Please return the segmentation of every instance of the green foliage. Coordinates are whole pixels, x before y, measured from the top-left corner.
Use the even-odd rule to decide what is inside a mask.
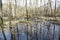
[[[1,17],[0,20],[0,27],[3,23],[3,21]]]

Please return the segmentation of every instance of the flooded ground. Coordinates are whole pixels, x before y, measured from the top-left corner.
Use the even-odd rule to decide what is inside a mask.
[[[59,40],[60,30],[59,32],[60,26],[52,24],[50,24],[50,28],[49,29],[47,28],[49,24],[49,22],[43,22],[42,25],[39,21],[37,24],[37,27],[36,26],[36,24],[35,23],[31,24],[33,25],[31,26],[32,25],[28,24],[28,34],[27,34],[26,29],[26,24],[24,23],[19,23],[16,27],[12,29],[12,31],[15,30],[16,32],[17,29],[16,28],[18,27],[18,30],[20,32],[15,34],[15,39],[18,40],[27,40],[27,35],[28,35],[28,40],[55,40]],[[7,30],[9,29],[5,29],[5,33],[7,40],[11,40],[11,35],[9,31]],[[4,39],[3,35],[1,31],[1,27],[0,30],[0,40],[4,40]],[[38,31],[36,33],[36,28],[39,28],[38,29]],[[54,29],[54,25],[55,27],[55,32]],[[33,28],[31,30],[31,27]],[[40,26],[40,24],[41,24],[41,25]],[[31,33],[31,31],[32,31],[32,32]],[[33,39],[31,39],[31,38],[32,38]]]

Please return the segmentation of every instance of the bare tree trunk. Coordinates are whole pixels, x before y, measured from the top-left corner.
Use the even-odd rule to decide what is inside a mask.
[[[11,18],[12,11],[11,4],[11,0],[9,2],[10,5],[9,6],[10,13],[9,11],[9,29],[11,33],[11,40],[13,40],[13,36],[12,32],[11,28],[12,30]]]
[[[37,27],[38,21],[37,23],[38,17],[38,0],[36,0],[36,5],[35,9],[36,17],[35,23],[36,25],[36,40],[38,40],[38,25]]]
[[[15,15],[15,21],[16,19],[16,12],[17,4],[17,0],[15,0],[15,6],[13,7],[15,7],[14,11]],[[13,37],[14,35],[13,40],[16,40],[16,32],[15,34],[16,30],[15,32],[16,29],[14,29],[14,32]],[[18,32],[18,26],[17,28],[17,34]],[[14,25],[17,26],[17,24]],[[18,37],[19,37],[19,36],[18,35]]]
[[[25,3],[26,9],[26,18],[28,22],[28,15],[27,4],[27,0],[26,1],[26,5]],[[26,28],[27,36],[27,40],[28,40],[28,24],[27,22]]]
[[[32,24],[30,24],[31,28],[30,26],[30,40],[34,40],[32,38]],[[31,0],[30,1],[30,13],[32,13],[31,10]],[[31,19],[31,21],[32,21],[32,20]]]
[[[2,23],[1,27],[4,39],[5,40],[7,40],[6,37],[4,30],[3,22],[4,23],[3,18],[3,14],[2,10],[3,12],[2,7],[2,0],[0,0],[0,12],[1,14],[0,15],[2,19]]]
[[[41,18],[42,14],[42,10],[41,9],[40,15],[40,40],[42,40],[42,22]],[[40,0],[40,7],[42,5],[42,0]],[[42,8],[42,7],[39,8],[43,9]]]
[[[53,34],[54,32],[53,36],[53,40],[55,40],[55,25],[54,23]],[[57,0],[55,0],[55,11],[54,9],[55,16],[55,20],[57,20],[56,17],[56,4]]]
[[[51,0],[48,0],[48,1],[50,8],[51,14],[52,16],[52,5]]]
[[[7,40],[6,37],[4,30],[4,26],[3,24],[2,26],[1,27],[4,38],[4,40]],[[1,9],[2,15],[2,21],[3,23],[4,24],[3,15],[3,13]]]

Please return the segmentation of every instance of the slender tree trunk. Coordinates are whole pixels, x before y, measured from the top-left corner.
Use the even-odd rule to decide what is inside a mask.
[[[32,38],[32,24],[30,24],[31,28],[30,26],[30,40],[34,40]],[[32,13],[31,10],[31,0],[30,1],[30,13]],[[31,21],[32,21],[32,20],[31,19]]]
[[[28,22],[28,16],[27,4],[27,0],[26,1],[26,5],[25,3],[26,9],[26,18]],[[26,27],[27,25],[26,29],[27,35],[27,40],[28,40],[28,23],[27,23]]]
[[[3,21],[4,23],[3,18],[3,14],[2,10],[3,12],[2,7],[2,0],[0,0],[0,14],[1,12],[0,16],[2,17],[2,23]],[[0,26],[2,30],[2,35],[3,33],[4,40],[7,40],[6,37],[4,30],[4,29],[3,22],[2,25]],[[1,16],[1,14],[2,14],[2,15]]]
[[[50,6],[51,16],[52,14],[52,7],[51,0],[48,0],[49,6]]]
[[[54,32],[53,36],[53,40],[55,40],[55,25],[54,23],[53,34]],[[57,0],[55,0],[55,11],[54,9],[55,16],[55,20],[57,20],[56,17],[56,4]]]
[[[11,18],[12,11],[11,4],[11,0],[9,2],[10,5],[9,6],[10,13],[9,11],[9,29],[11,33],[11,40],[13,40],[13,36],[12,32],[11,28],[12,30]]]
[[[37,21],[39,17],[38,16],[38,0],[36,0],[36,7],[35,11],[36,15],[36,22],[35,20],[36,24],[36,40],[38,40],[38,21]]]
[[[42,19],[41,18],[42,14],[42,10],[41,10],[40,15],[40,40],[42,40]],[[40,7],[42,4],[42,0],[40,0]],[[40,8],[42,9],[42,7]]]

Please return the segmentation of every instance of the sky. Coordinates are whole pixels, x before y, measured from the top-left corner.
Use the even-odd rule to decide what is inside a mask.
[[[17,5],[24,6],[25,6],[26,0],[17,0]],[[36,5],[36,0],[31,0],[31,5],[32,4],[31,6],[34,6]],[[8,3],[9,0],[2,0],[2,3]],[[30,6],[30,1],[30,0],[27,0],[27,6]],[[54,6],[54,4],[55,0],[52,0],[52,6]],[[38,6],[40,6],[40,0],[38,0]],[[41,6],[42,5],[44,4],[44,0],[42,0]],[[60,0],[58,0],[56,1],[58,2],[59,1],[59,3],[56,4],[59,5],[60,3]],[[12,0],[12,3],[15,4],[15,2],[16,1]],[[45,0],[45,2],[46,4],[48,0]]]

